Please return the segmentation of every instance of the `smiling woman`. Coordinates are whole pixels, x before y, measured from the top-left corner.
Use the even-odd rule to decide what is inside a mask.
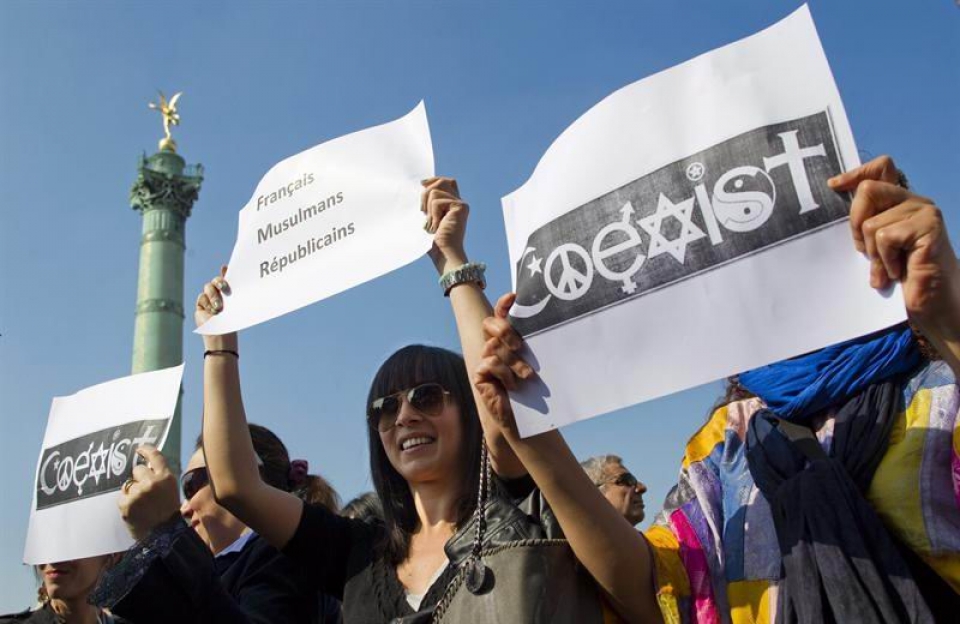
[[[397,566],[405,559],[419,520],[409,482],[442,479],[450,482],[450,492],[457,492],[455,525],[462,526],[470,518],[476,503],[476,486],[479,482],[481,427],[463,359],[453,352],[434,347],[411,345],[396,352],[384,362],[373,381],[368,396],[368,419],[370,423],[369,452],[373,481],[381,500],[388,532],[385,550],[386,559]],[[395,397],[391,410],[384,407],[383,397]],[[418,394],[413,392],[426,386],[435,386]],[[437,404],[435,388],[442,390]]]
[[[630,621],[657,621],[652,591],[638,592],[637,587],[652,589],[649,554],[643,541],[590,483],[558,433],[541,437],[541,443],[522,443],[491,416],[497,400],[478,403],[481,389],[471,385],[468,373],[491,355],[483,324],[493,310],[483,294],[482,265],[469,263],[462,247],[468,210],[452,178],[425,179],[422,209],[428,216],[425,228],[435,233],[432,257],[453,310],[465,356],[439,348],[415,345],[401,349],[386,359],[370,385],[366,410],[372,478],[384,511],[383,524],[340,517],[321,506],[307,504],[265,481],[257,470],[240,391],[237,335],[205,336],[203,449],[216,501],[292,559],[312,588],[342,599],[344,622],[425,622],[437,619],[486,622],[500,608],[506,621],[587,623],[607,621],[597,595],[601,592],[616,611]],[[497,573],[484,557],[544,539],[553,547],[568,548],[562,534],[569,536],[569,548],[592,578],[584,578],[585,594],[564,591],[544,566],[515,583],[503,580],[487,584]],[[204,287],[194,312],[198,326],[223,310],[230,290],[222,274]],[[480,620],[458,616],[458,609],[486,612]],[[570,596],[588,598],[570,606]],[[520,363],[517,374],[533,372]]]

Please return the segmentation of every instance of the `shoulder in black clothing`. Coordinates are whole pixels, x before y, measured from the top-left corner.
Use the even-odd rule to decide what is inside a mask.
[[[49,605],[45,605],[37,610],[28,609],[18,613],[4,615],[0,615],[0,624],[59,624],[60,620]],[[113,620],[114,624],[131,624],[121,618],[114,616]]]
[[[315,589],[342,599],[344,622],[380,622],[413,616],[414,612],[406,601],[404,587],[397,577],[395,568],[384,560],[379,547],[386,534],[383,525],[340,517],[323,507],[305,504],[295,535],[283,549],[284,554],[294,560]],[[529,477],[498,481],[486,509],[486,546],[517,540],[562,537],[559,526],[544,499]],[[456,566],[469,555],[473,542],[475,519],[471,519],[447,544],[445,549],[450,565],[428,590],[421,605],[421,611],[426,612],[436,605],[456,571]]]
[[[383,524],[338,516],[324,506],[304,503],[300,521],[294,535],[283,549],[283,553],[298,566],[299,570],[317,590],[341,600],[344,595],[344,587],[349,580],[368,568],[377,557],[376,552],[385,536]]]
[[[190,623],[287,624],[317,621],[318,597],[297,573],[296,567],[278,551],[257,536],[249,540],[224,568],[218,568],[214,557],[193,530],[176,528],[175,538],[168,540],[158,540],[155,552],[140,543],[100,583],[106,590],[97,589],[98,603],[137,624],[176,622]],[[148,556],[137,559],[147,550]]]
[[[46,609],[35,610],[27,609],[22,612],[0,615],[0,624],[16,624],[23,623],[38,624],[55,623],[56,619],[54,615]]]

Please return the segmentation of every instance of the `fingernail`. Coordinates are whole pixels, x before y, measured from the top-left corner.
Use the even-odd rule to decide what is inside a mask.
[[[423,229],[428,232],[430,232],[430,227],[431,221],[428,217],[425,222],[423,226]]]
[[[828,186],[832,188],[838,185],[840,181],[839,176],[830,177],[827,181]]]

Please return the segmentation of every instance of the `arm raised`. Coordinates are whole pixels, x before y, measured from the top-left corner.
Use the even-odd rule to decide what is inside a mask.
[[[644,539],[603,496],[586,475],[559,432],[553,431],[526,438],[519,437],[506,391],[517,387],[524,380],[515,373],[516,363],[500,356],[509,351],[512,359],[521,342],[519,336],[505,329],[506,313],[515,298],[511,293],[497,303],[497,315],[483,323],[485,328],[499,330],[496,335],[486,332],[484,355],[474,377],[474,384],[487,411],[550,505],[577,558],[591,574],[621,616],[631,622],[660,622],[661,618],[655,595],[652,554]]]
[[[467,263],[468,259],[464,247],[464,241],[470,206],[460,199],[457,182],[450,178],[437,177],[424,181],[422,209],[427,216],[425,229],[435,233],[435,242],[430,254],[440,276]],[[492,314],[493,310],[481,287],[475,283],[461,283],[450,290],[449,296],[461,343],[461,347],[467,370],[472,371],[479,365],[484,347],[485,339],[482,329],[483,320]],[[526,471],[501,433],[499,427],[491,425],[490,416],[475,389],[474,394],[494,472],[503,477],[512,478],[524,475]]]
[[[205,460],[216,500],[244,523],[278,549],[283,548],[293,535],[300,521],[303,502],[295,496],[266,484],[259,474],[257,457],[250,436],[241,394],[237,335],[232,333],[219,336],[204,336],[204,400],[203,435]],[[229,296],[229,286],[224,277],[227,267],[223,267],[220,276],[206,284],[196,303],[195,320],[199,326],[224,308],[224,295]]]

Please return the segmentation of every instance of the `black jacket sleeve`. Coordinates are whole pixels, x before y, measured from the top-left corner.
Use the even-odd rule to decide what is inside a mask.
[[[322,506],[305,503],[298,527],[294,535],[283,549],[283,553],[294,562],[313,589],[342,600],[346,582],[352,576],[369,565],[374,556],[375,546],[385,533],[382,525],[338,516]]]
[[[116,614],[138,624],[177,622],[191,623],[284,624],[316,621],[318,601],[316,596],[297,575],[294,565],[259,537],[251,540],[236,559],[222,575],[218,574],[212,554],[193,530],[186,530],[179,533],[168,549],[145,563],[146,567],[133,583],[116,589],[114,598],[105,604]]]

